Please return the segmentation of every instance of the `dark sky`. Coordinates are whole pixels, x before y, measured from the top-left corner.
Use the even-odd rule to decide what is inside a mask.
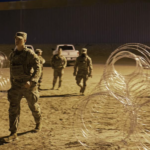
[[[88,6],[78,6],[62,7],[47,9],[21,10],[23,11],[18,10],[0,11],[0,44],[9,44],[14,43],[14,36],[15,32],[22,30],[28,33],[28,42],[31,43],[47,44],[58,43],[125,43],[129,42],[150,43],[150,2],[124,2],[122,3],[100,3],[96,5]]]
[[[0,0],[0,2],[6,2],[17,1],[21,1],[19,0]]]

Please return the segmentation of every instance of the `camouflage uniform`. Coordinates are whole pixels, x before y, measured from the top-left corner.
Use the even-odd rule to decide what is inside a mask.
[[[9,91],[8,89],[8,100],[10,103],[9,112],[10,128],[9,130],[13,133],[17,132],[18,125],[19,121],[20,113],[20,103],[21,99],[23,96],[27,99],[28,105],[30,109],[32,112],[36,124],[39,124],[41,121],[41,113],[39,105],[38,106],[37,102],[39,98],[39,94],[37,90],[37,83],[39,79],[40,71],[40,65],[39,60],[36,54],[35,54],[29,49],[25,48],[21,51],[15,50],[10,55],[10,75],[11,87]],[[25,85],[27,81],[33,82],[29,89],[24,87],[26,86]],[[33,66],[34,71],[35,72],[31,73],[31,70]]]
[[[86,88],[86,82],[91,75],[92,78],[92,68],[93,70],[92,65],[92,61],[90,57],[86,54],[88,52],[86,52],[84,56],[82,56],[83,53],[77,58],[74,66],[74,74],[76,77],[76,81],[77,85],[81,88],[80,90],[80,94],[81,93],[83,94]],[[83,78],[83,86],[81,85],[81,81]],[[82,49],[88,51],[84,48]],[[78,67],[78,71],[77,69]],[[77,71],[77,75],[76,73]]]
[[[40,61],[41,73],[40,77],[38,81],[38,88],[39,90],[42,82],[43,76],[43,64],[45,63],[45,59],[41,56],[38,55]],[[42,50],[40,49],[36,49],[36,53],[38,54],[41,50],[42,53]]]
[[[62,77],[64,73],[64,68],[66,67],[67,63],[67,61],[65,57],[61,55],[54,55],[51,60],[51,64],[53,69],[54,69],[54,73],[53,76],[54,74],[53,82],[53,86],[52,90],[54,88],[58,77],[59,77],[59,84],[58,88],[62,87],[61,86],[62,81]]]

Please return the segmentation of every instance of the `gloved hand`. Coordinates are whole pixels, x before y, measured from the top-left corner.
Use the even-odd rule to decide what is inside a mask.
[[[32,81],[27,81],[25,85],[23,86],[28,89],[31,87],[35,86],[36,84],[36,82]]]
[[[74,71],[73,76],[76,76],[76,72],[75,73]]]
[[[28,80],[24,86],[25,88],[29,89],[32,83],[29,81]]]
[[[92,79],[92,73],[91,75],[89,72],[88,77],[91,77]]]

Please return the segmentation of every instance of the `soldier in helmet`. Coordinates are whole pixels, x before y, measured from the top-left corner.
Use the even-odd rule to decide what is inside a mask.
[[[52,55],[51,63],[52,67],[54,70],[53,86],[51,89],[53,90],[55,86],[57,79],[59,76],[59,80],[58,91],[61,87],[62,79],[62,77],[64,73],[64,68],[66,67],[67,63],[67,61],[65,57],[60,54],[62,54],[62,50],[60,47],[58,50],[58,54],[57,54],[53,56]]]
[[[73,75],[76,76],[76,82],[77,84],[80,88],[80,94],[84,95],[84,94],[86,87],[86,82],[88,79],[88,77],[92,77],[92,62],[91,58],[87,55],[87,50],[86,48],[82,48],[81,53],[81,54],[76,60],[74,67],[74,71]],[[81,81],[83,78],[83,84],[82,86]]]
[[[45,62],[45,60],[42,56],[42,52],[44,52],[40,49],[36,49],[36,51],[35,51],[39,58],[40,62],[41,69],[41,73],[38,83],[38,90],[42,89],[40,88],[41,86],[42,81],[43,77],[43,65]]]
[[[35,121],[36,125],[34,131],[37,132],[41,130],[41,111],[39,106],[37,102],[39,98],[39,94],[37,88],[37,84],[39,79],[40,73],[40,64],[38,56],[29,49],[25,47],[25,43],[27,39],[27,33],[23,32],[17,32],[15,36],[15,41],[16,49],[11,53],[9,58],[10,60],[10,75],[11,87],[8,91],[8,100],[10,104],[9,109],[9,130],[11,133],[9,137],[4,139],[5,142],[10,142],[17,139],[17,133],[19,121],[20,113],[20,102],[23,96],[27,99],[28,105],[31,111]],[[34,71],[31,74],[31,72],[32,67]]]

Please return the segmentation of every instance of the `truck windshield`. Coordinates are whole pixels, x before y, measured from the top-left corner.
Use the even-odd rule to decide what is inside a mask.
[[[27,46],[27,48],[32,49],[31,47]]]
[[[29,46],[26,46],[27,48],[33,51],[34,51],[33,47]]]
[[[27,47],[27,48],[32,49],[32,47],[28,46]]]
[[[73,50],[73,47],[71,46],[60,46],[58,47],[63,49],[61,50]]]

